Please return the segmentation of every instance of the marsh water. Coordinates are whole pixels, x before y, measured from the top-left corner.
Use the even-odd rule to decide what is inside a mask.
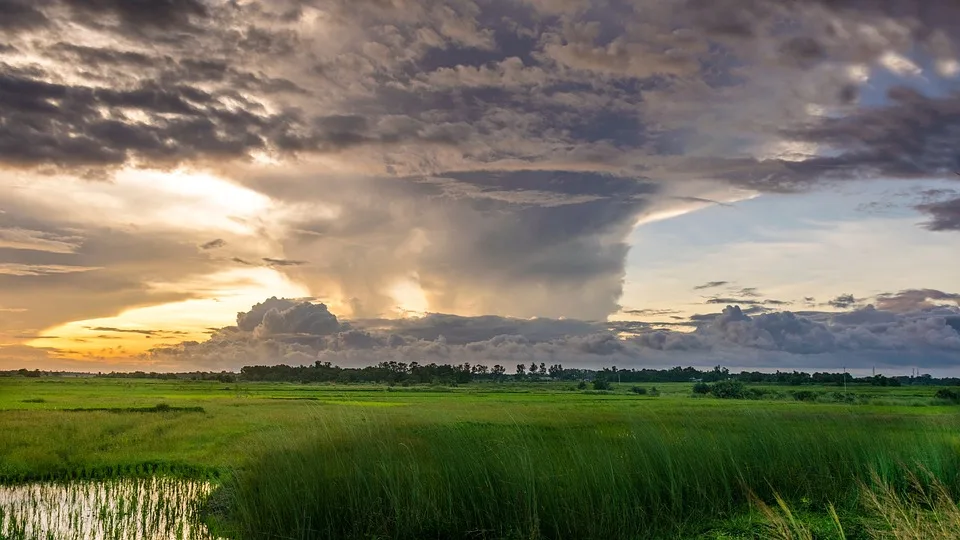
[[[200,519],[201,504],[212,489],[209,483],[168,478],[134,479],[64,483],[35,483],[0,487],[0,539],[19,540],[49,539],[66,540],[215,540]]]

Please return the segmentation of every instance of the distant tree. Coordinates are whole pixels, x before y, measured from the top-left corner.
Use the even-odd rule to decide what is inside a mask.
[[[561,379],[563,375],[563,368],[561,364],[556,364],[549,367],[549,374],[551,378],[556,379]]]
[[[547,368],[545,363],[540,363],[539,368],[539,373],[542,377],[543,376],[547,375]]]
[[[538,368],[537,364],[533,361],[530,365],[528,372],[530,376],[533,376],[537,374]]]
[[[519,378],[523,378],[525,374],[526,368],[524,364],[517,364],[516,369],[516,377]]]
[[[709,382],[714,382],[722,380],[729,378],[729,370],[717,364],[712,371],[703,374],[703,380]]]
[[[498,382],[502,381],[504,375],[506,370],[502,365],[497,364],[493,366],[491,373],[494,379]]]

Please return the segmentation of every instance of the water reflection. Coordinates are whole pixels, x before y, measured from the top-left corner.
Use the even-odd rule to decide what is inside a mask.
[[[51,539],[66,540],[214,540],[199,518],[200,506],[213,487],[208,483],[167,478],[153,478],[67,483],[36,483],[0,488],[0,538],[15,540]]]

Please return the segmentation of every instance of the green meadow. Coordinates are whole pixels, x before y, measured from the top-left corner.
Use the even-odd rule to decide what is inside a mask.
[[[688,383],[617,385],[609,392],[584,391],[569,383],[475,383],[458,387],[288,384],[81,378],[8,378],[0,378],[0,482],[8,487],[158,478],[200,481],[213,486],[196,517],[222,538],[488,539],[791,538],[905,538],[960,537],[955,501],[960,490],[960,407],[935,399],[936,387],[803,387],[809,394],[795,395],[788,386],[761,387],[763,399],[741,400],[694,395]],[[0,538],[28,538],[25,528],[13,533],[0,529]]]

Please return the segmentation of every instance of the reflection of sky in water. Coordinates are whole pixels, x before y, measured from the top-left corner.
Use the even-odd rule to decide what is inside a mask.
[[[0,488],[0,538],[54,538],[58,540],[213,540],[203,524],[197,519],[200,503],[210,492],[211,486],[206,483],[172,479],[157,478],[140,480],[118,480],[102,482],[81,482],[66,484],[30,484]]]

